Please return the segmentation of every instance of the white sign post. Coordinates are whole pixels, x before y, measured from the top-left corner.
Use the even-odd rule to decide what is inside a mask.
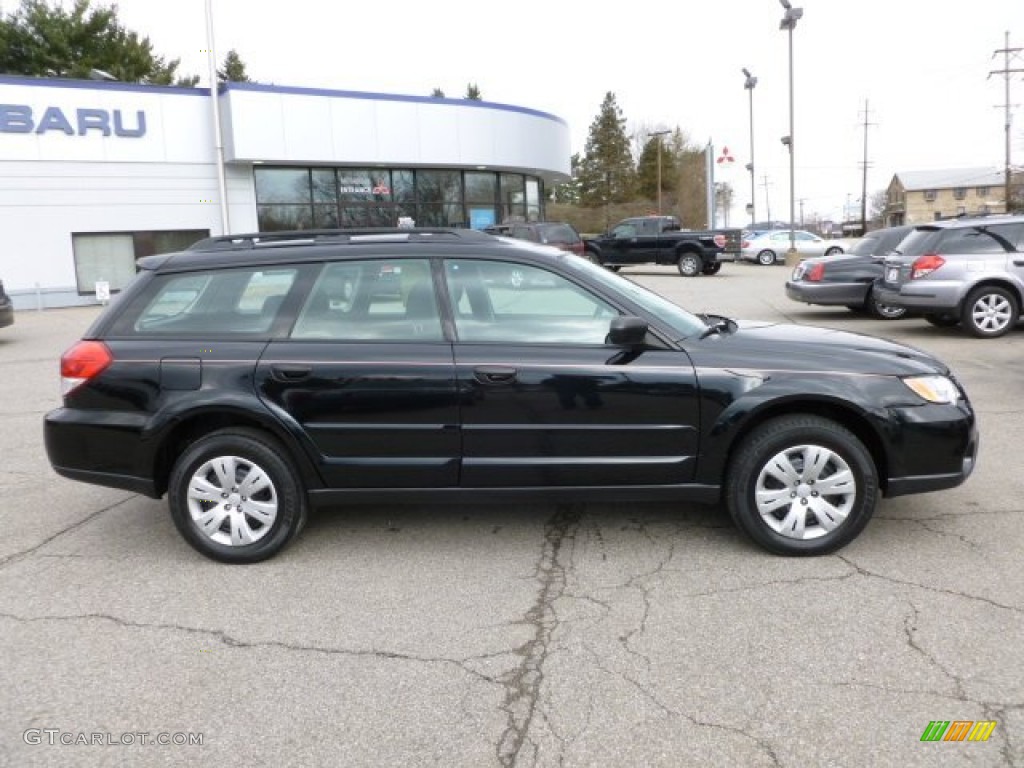
[[[108,281],[102,280],[95,281],[95,290],[96,298],[101,304],[106,305],[110,299],[110,285]]]

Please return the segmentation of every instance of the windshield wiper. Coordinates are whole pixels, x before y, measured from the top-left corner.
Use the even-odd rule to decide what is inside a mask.
[[[702,340],[714,334],[720,334],[733,331],[737,326],[733,320],[723,316],[702,314],[697,316],[708,326],[700,335],[697,339]]]

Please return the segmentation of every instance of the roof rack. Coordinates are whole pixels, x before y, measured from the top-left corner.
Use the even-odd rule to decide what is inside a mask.
[[[457,228],[405,228],[390,227],[384,228],[336,229],[317,229],[261,232],[241,234],[233,234],[206,238],[191,245],[187,250],[192,251],[246,250],[264,247],[333,244],[404,242],[425,242],[491,239],[490,235],[476,230]]]

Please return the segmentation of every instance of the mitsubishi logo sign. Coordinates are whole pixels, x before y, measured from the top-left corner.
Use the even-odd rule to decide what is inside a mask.
[[[53,106],[47,107],[37,116],[30,105],[10,104],[0,104],[0,133],[44,134],[55,131],[70,136],[84,136],[92,130],[104,135],[131,138],[144,136],[146,132],[146,119],[144,110],[136,110],[133,120],[126,120],[120,109],[113,110],[82,108],[66,113],[59,107]]]

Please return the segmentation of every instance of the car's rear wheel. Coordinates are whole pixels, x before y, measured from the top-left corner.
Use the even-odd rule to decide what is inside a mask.
[[[685,277],[694,277],[701,274],[702,265],[700,257],[692,253],[682,253],[677,260],[677,267],[680,274]]]
[[[722,263],[717,261],[703,266],[702,273],[705,275],[714,275],[718,273],[721,269]]]
[[[963,306],[961,321],[964,329],[977,338],[996,338],[1004,335],[1016,325],[1020,312],[1018,301],[1012,292],[1000,286],[980,286],[969,294]]]
[[[776,255],[774,251],[767,249],[760,251],[757,255],[757,261],[760,265],[769,266],[774,264],[776,260]]]
[[[870,290],[865,303],[865,309],[874,319],[891,320],[901,319],[907,315],[907,308],[887,304],[879,300],[876,296],[873,290]]]
[[[270,558],[286,546],[301,531],[306,515],[305,494],[297,474],[283,457],[283,449],[269,436],[254,429],[229,428],[210,433],[193,443],[175,463],[168,485],[169,506],[174,523],[187,542],[199,552],[213,559],[230,563],[253,563]]]
[[[877,470],[867,449],[853,433],[833,420],[811,415],[778,417],[760,426],[743,441],[733,456],[726,480],[726,501],[731,516],[738,527],[769,552],[785,555],[820,555],[835,551],[852,541],[864,528],[874,511],[879,494]]]
[[[922,317],[929,323],[934,326],[944,328],[954,327],[960,323],[959,317],[951,313],[927,313]]]

